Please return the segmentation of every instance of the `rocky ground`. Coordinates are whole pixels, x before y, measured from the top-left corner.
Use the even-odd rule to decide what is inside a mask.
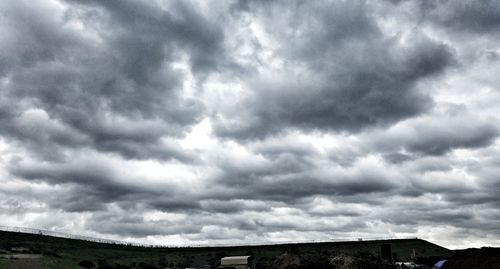
[[[391,269],[395,267],[390,263],[367,253],[362,253],[355,255],[335,254],[329,254],[327,253],[319,255],[309,256],[302,256],[298,254],[288,253],[284,253],[275,259],[272,265],[272,269],[348,269],[363,269],[367,268],[376,269]]]
[[[500,248],[483,248],[479,249],[475,249],[457,250],[451,258],[447,260],[443,269],[500,269]]]

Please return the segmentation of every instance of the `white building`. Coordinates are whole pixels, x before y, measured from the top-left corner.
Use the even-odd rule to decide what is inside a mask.
[[[246,269],[255,269],[255,265],[254,258],[253,256],[228,256],[230,257],[225,257],[221,259],[221,264],[218,268],[227,268]]]

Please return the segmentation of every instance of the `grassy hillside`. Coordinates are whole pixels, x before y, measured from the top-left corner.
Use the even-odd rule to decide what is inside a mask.
[[[409,239],[341,242],[291,244],[277,245],[218,247],[172,248],[152,248],[98,243],[79,240],[59,238],[41,235],[9,232],[0,232],[0,269],[7,268],[84,268],[77,265],[84,260],[90,261],[96,265],[100,263],[102,268],[107,268],[106,264],[119,264],[129,266],[129,268],[148,268],[146,264],[162,267],[174,266],[183,267],[201,266],[215,263],[224,256],[253,254],[261,267],[268,265],[277,256],[287,250],[306,255],[312,255],[322,253],[347,253],[368,252],[380,257],[382,244],[390,244],[392,253],[402,260],[408,259],[412,253],[414,248],[418,257],[429,257],[434,256],[447,257],[451,255],[452,251],[421,239]],[[28,258],[9,259],[15,251],[33,255]]]

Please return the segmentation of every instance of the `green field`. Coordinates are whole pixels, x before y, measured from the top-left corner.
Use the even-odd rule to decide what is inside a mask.
[[[100,264],[100,268],[121,268],[116,265],[123,265],[127,268],[155,268],[147,265],[153,265],[159,268],[166,267],[193,267],[214,264],[222,257],[226,256],[247,255],[255,255],[259,268],[268,268],[273,259],[286,251],[290,251],[304,255],[318,255],[322,253],[353,253],[366,252],[377,256],[381,256],[381,248],[383,244],[390,245],[392,255],[401,260],[409,259],[414,250],[418,257],[447,257],[451,255],[452,251],[424,240],[418,239],[405,239],[315,243],[307,243],[272,245],[220,247],[186,247],[178,248],[156,247],[143,247],[98,243],[86,241],[53,237],[41,235],[10,232],[0,232],[0,249],[4,254],[0,258],[0,269],[9,268],[47,268],[51,269],[74,268],[82,268],[77,264],[84,260],[92,261],[95,265]],[[24,253],[36,254],[38,258],[26,259],[9,259],[9,250],[22,247]]]

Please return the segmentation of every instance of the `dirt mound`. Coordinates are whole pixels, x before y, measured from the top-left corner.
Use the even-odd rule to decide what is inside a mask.
[[[500,248],[483,248],[479,249],[469,249],[456,251],[456,252],[450,259],[449,258],[442,269],[500,269]]]
[[[301,258],[299,255],[287,253],[284,253],[276,258],[274,261],[272,265],[272,269],[294,269],[299,267],[301,263]]]
[[[369,254],[360,254],[355,256],[342,254],[334,255],[304,255],[286,253],[277,257],[272,264],[272,269],[363,269],[367,268],[376,269],[391,269],[395,267],[387,262],[379,258]]]
[[[355,256],[345,255],[338,255],[330,258],[331,268],[336,269],[362,269],[366,268],[385,269],[395,268],[393,265],[381,259],[368,254],[360,254]]]
[[[332,264],[332,267],[336,269],[348,269],[363,268],[364,262],[360,259],[356,257],[343,255],[339,255],[339,256],[332,257],[330,260],[330,264]]]

